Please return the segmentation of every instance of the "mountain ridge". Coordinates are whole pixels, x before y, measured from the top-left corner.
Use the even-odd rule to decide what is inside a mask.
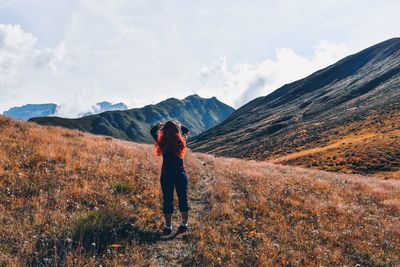
[[[44,125],[62,126],[67,128],[80,130],[91,133],[112,136],[120,139],[141,142],[149,143],[153,141],[149,133],[150,128],[159,121],[163,121],[171,119],[177,119],[191,130],[191,136],[195,135],[209,128],[225,119],[234,109],[215,98],[203,98],[196,94],[187,97],[181,100],[171,97],[156,104],[150,104],[140,108],[135,108],[124,111],[110,111],[75,119],[67,119],[56,117],[33,118],[29,120]]]
[[[389,125],[393,124],[389,129],[394,132],[399,126],[395,119],[400,109],[400,93],[398,89],[400,84],[400,38],[392,38],[349,56],[300,80],[284,85],[268,95],[256,98],[235,111],[222,123],[206,131],[190,140],[189,145],[194,151],[211,153],[216,155],[267,160],[313,147],[326,145],[359,130],[355,128],[340,134],[340,128],[362,121],[367,125],[368,119],[379,120],[393,117]],[[394,160],[393,172],[400,169],[400,163]],[[367,126],[375,131],[379,131],[376,121],[372,126]],[[395,151],[390,148],[390,157],[395,157]],[[358,171],[351,166],[343,171]],[[393,134],[388,143],[397,138],[397,134]],[[306,160],[299,165],[310,167]],[[337,164],[332,161],[326,164]],[[329,166],[320,164],[324,168]]]

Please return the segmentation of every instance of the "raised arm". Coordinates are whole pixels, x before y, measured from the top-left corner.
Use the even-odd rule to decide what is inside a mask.
[[[157,141],[158,133],[159,128],[164,124],[160,123],[157,123],[156,125],[151,128],[150,132],[154,140]]]
[[[182,125],[181,124],[181,129],[183,137],[184,137],[186,140],[190,132],[190,130],[186,127]]]

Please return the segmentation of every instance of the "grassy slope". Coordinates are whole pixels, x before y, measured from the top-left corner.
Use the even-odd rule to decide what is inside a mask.
[[[311,166],[325,170],[362,174],[387,178],[399,178],[400,172],[400,51],[400,38],[392,38],[347,57],[304,78],[285,85],[266,96],[257,98],[239,108],[224,121],[212,128],[203,132],[189,140],[189,144],[194,151],[205,152],[220,156],[229,156],[250,159],[264,160],[291,165]],[[364,139],[357,138],[366,134],[374,134],[374,138]]]
[[[268,162],[293,165],[298,165],[306,167],[314,167],[325,170],[349,173],[369,174],[378,177],[400,179],[400,112],[389,114],[385,117],[372,115],[361,120],[340,128],[334,129],[323,134],[322,140],[326,141],[322,144],[310,144],[306,147],[299,147],[292,151],[286,151],[285,155],[274,156],[267,159]]]
[[[185,159],[190,180],[191,225],[196,231],[163,241],[158,234],[162,223],[159,183],[158,179],[161,159],[154,156],[151,146],[96,136],[59,128],[13,121],[0,116],[0,222],[0,265],[54,265],[55,261],[75,266],[103,264],[116,265],[164,265],[168,263],[196,265],[253,265],[257,264],[326,265],[331,264],[394,265],[400,261],[400,229],[398,224],[400,215],[400,184],[398,180],[382,180],[356,175],[339,174],[237,159],[217,158],[210,155],[189,152]]]

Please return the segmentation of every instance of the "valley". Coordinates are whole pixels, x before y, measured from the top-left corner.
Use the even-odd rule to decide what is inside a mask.
[[[160,234],[163,221],[161,210],[161,195],[159,181],[161,158],[155,156],[151,145],[124,141],[105,136],[97,136],[77,131],[16,121],[0,116],[0,200],[0,264],[4,266],[37,266],[62,265],[70,266],[133,265],[167,266],[171,264],[196,266],[203,265],[341,265],[394,266],[399,263],[400,233],[398,222],[400,218],[400,180],[384,180],[360,175],[340,174],[250,160],[220,157],[189,151],[185,158],[190,179],[189,200],[192,208],[189,221],[192,231],[166,240]],[[173,218],[175,227],[179,218],[176,212]]]

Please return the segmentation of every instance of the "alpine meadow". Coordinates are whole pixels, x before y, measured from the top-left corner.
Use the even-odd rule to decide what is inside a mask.
[[[175,266],[206,267],[284,266],[400,267],[400,0],[371,1],[265,0],[243,1],[211,0],[161,0],[143,1],[117,0],[0,0],[0,267],[82,267],[135,266],[164,267]]]

